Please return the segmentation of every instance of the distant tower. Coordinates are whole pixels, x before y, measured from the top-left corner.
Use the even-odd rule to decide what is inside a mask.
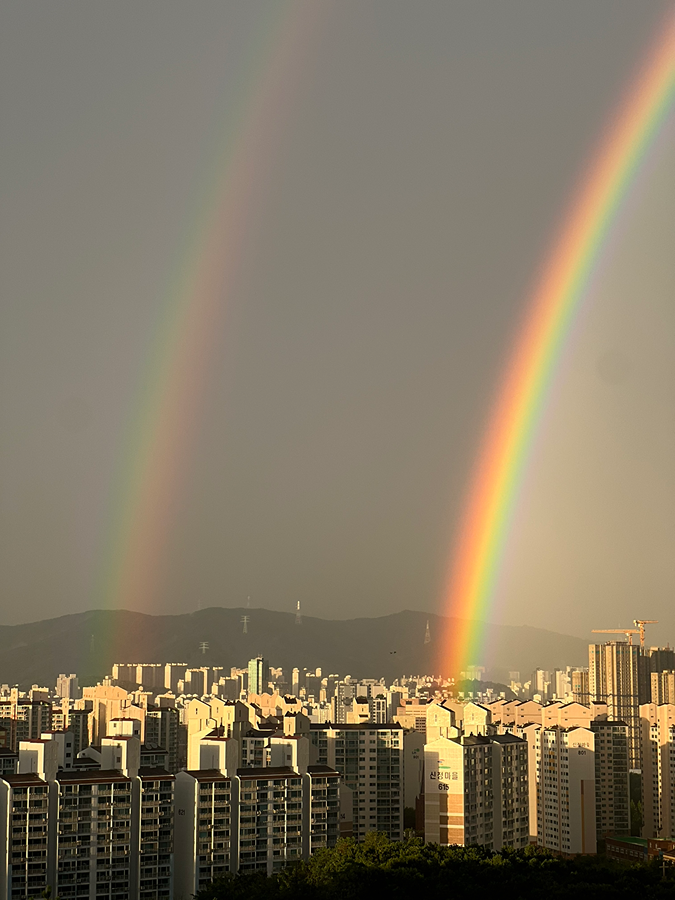
[[[299,600],[297,603],[295,618],[295,624],[299,626],[302,625],[301,605]]]
[[[250,620],[250,616],[246,615],[245,615],[241,617],[241,621],[243,625],[243,633],[246,634],[248,633],[248,624]]]
[[[246,609],[250,608],[250,594],[247,598]]]
[[[268,662],[262,655],[250,660],[248,664],[248,693],[261,694],[267,692],[270,675]]]
[[[201,642],[199,645],[199,649],[201,652],[204,656],[209,649],[209,643],[207,642]]]
[[[429,620],[427,620],[424,640],[424,644],[428,644],[431,642],[431,638]]]

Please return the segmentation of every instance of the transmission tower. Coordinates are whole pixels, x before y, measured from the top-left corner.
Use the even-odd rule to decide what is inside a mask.
[[[429,620],[427,620],[424,640],[424,644],[428,644],[431,642],[431,638]]]
[[[246,615],[245,615],[241,617],[241,621],[243,625],[243,633],[246,634],[248,633],[248,624],[250,620],[250,616]]]
[[[295,624],[299,626],[302,625],[301,605],[299,600],[297,602],[295,618]]]
[[[199,649],[201,652],[204,656],[209,649],[209,643],[207,642],[201,642],[199,645]]]

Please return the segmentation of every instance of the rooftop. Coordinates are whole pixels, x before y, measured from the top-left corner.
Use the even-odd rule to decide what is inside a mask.
[[[320,765],[311,765],[307,767],[308,774],[313,775],[334,775],[339,777],[339,773],[334,769],[328,766]]]
[[[213,770],[203,769],[198,770],[185,770],[185,773],[200,782],[213,781],[230,781],[229,776],[225,776],[220,770],[212,769]]]
[[[325,723],[310,723],[311,730],[330,730],[341,731],[345,730],[366,731],[392,731],[390,730],[403,731],[403,725],[393,722],[384,724],[366,723],[358,723],[352,724],[327,722]]]
[[[237,774],[243,779],[269,779],[285,777],[292,777],[296,778],[300,777],[299,773],[288,767],[267,767],[263,768],[243,768],[237,769]]]
[[[165,769],[160,767],[141,767],[138,773],[141,780],[145,779],[150,780],[169,780],[174,781],[176,776],[170,773]]]
[[[23,774],[3,774],[2,779],[13,787],[33,786],[42,785],[46,785],[46,782],[35,773],[25,773]]]
[[[104,770],[97,769],[93,770],[63,770],[58,772],[56,776],[57,780],[62,783],[77,783],[94,784],[116,782],[131,782],[131,778],[122,774],[119,770]]]

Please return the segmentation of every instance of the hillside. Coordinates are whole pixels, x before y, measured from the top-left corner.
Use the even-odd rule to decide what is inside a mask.
[[[123,610],[96,610],[22,625],[0,626],[0,682],[27,685],[34,683],[52,685],[60,672],[77,672],[84,684],[109,672],[113,662],[154,662],[177,661],[195,665],[243,666],[250,657],[262,654],[275,666],[321,667],[325,673],[392,679],[400,674],[445,673],[443,662],[443,636],[454,623],[452,619],[416,611],[405,611],[381,617],[344,620],[327,620],[304,616],[301,627],[295,624],[294,614],[258,609],[211,608],[188,614],[169,616],[154,616]],[[516,669],[525,675],[538,666],[546,668],[585,664],[587,657],[587,643],[579,638],[525,626],[488,626],[486,646],[490,648],[488,660],[474,661],[487,666],[490,677],[504,682],[509,670]],[[241,616],[249,615],[248,634],[242,634]],[[430,625],[431,642],[424,644],[427,619]],[[203,655],[198,647],[208,641],[208,650]]]

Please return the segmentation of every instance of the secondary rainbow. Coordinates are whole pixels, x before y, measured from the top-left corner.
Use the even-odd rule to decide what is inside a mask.
[[[470,664],[479,664],[483,650],[485,621],[493,606],[508,534],[536,434],[561,354],[618,216],[636,176],[672,110],[675,99],[675,15],[671,14],[659,30],[656,41],[611,127],[607,131],[577,193],[530,302],[488,423],[453,553],[444,606],[447,615],[454,620],[444,641],[443,671],[456,676]]]
[[[156,611],[166,568],[166,550],[169,533],[183,492],[208,381],[208,369],[216,347],[222,339],[227,305],[236,291],[243,267],[255,244],[254,223],[258,222],[283,131],[288,125],[308,61],[317,50],[317,30],[325,15],[325,5],[292,2],[275,6],[263,19],[242,80],[238,109],[229,110],[214,162],[203,181],[185,248],[169,281],[161,317],[157,322],[130,424],[122,440],[119,470],[111,490],[109,525],[103,540],[103,560],[94,591],[96,607]],[[95,656],[110,648],[121,635],[98,634]]]

